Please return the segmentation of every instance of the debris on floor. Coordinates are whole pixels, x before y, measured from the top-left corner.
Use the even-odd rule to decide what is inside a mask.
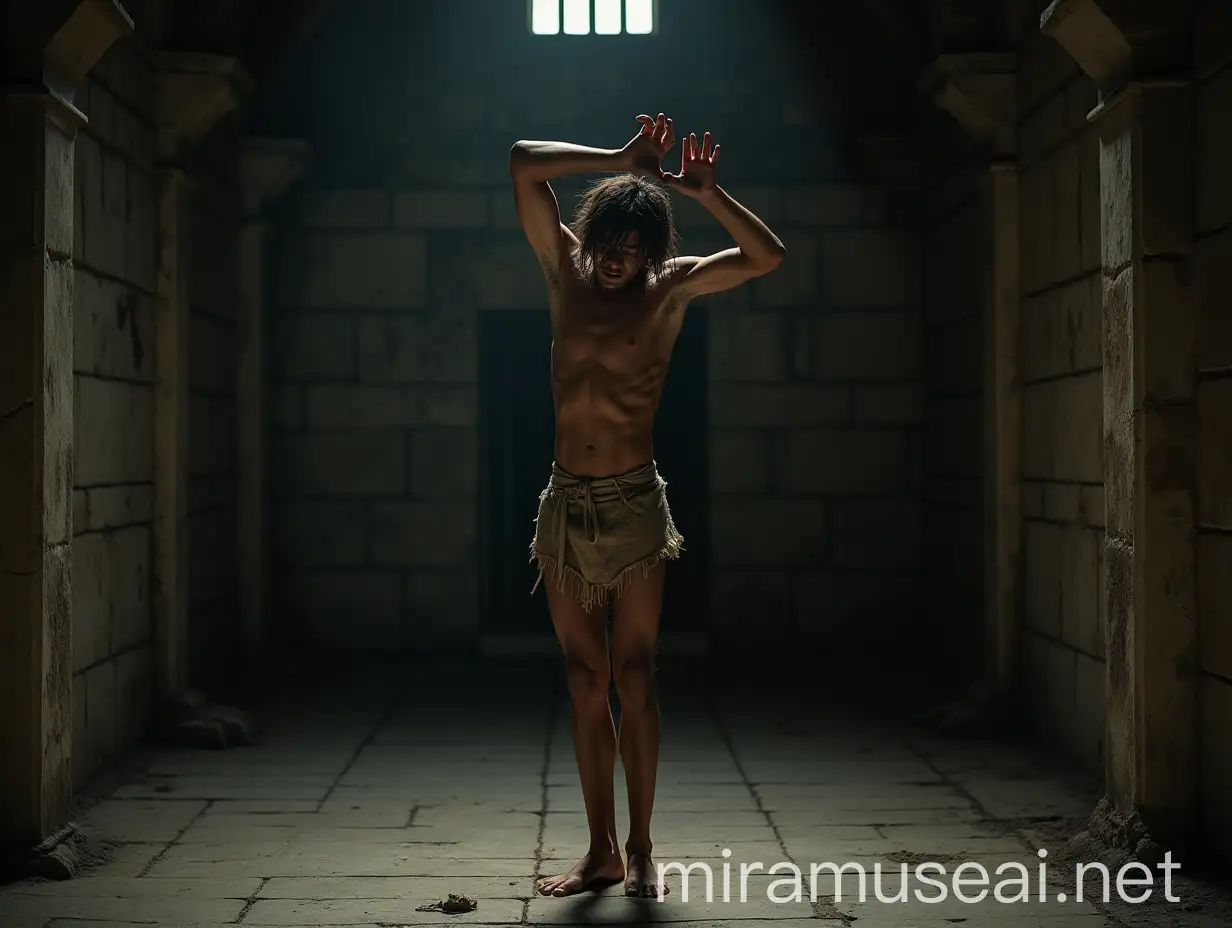
[[[468,896],[457,894],[449,894],[446,899],[417,907],[416,911],[424,912],[431,911],[439,911],[446,914],[457,914],[474,911],[477,907],[477,900]]]

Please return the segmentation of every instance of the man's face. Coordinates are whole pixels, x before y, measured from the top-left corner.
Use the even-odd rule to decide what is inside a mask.
[[[638,233],[634,230],[625,239],[606,246],[600,246],[595,255],[595,270],[599,286],[604,289],[613,290],[620,289],[630,282],[642,269],[643,259]]]

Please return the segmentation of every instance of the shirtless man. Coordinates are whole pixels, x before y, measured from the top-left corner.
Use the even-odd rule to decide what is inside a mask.
[[[784,244],[715,182],[719,145],[711,146],[710,134],[682,139],[681,172],[668,175],[659,166],[675,140],[672,120],[640,115],[641,131],[621,149],[604,150],[560,142],[519,140],[511,150],[510,166],[520,223],[547,279],[552,332],[552,376],[556,434],[550,482],[542,494],[531,551],[545,585],[551,619],[565,657],[572,708],[572,730],[590,836],[589,849],[569,871],[540,880],[536,889],[544,895],[563,896],[624,881],[626,895],[661,897],[649,834],[659,752],[659,720],[653,662],[659,626],[665,563],[683,550],[654,461],[653,426],[670,357],[690,301],[767,274],[784,260]],[[676,257],[674,220],[665,186],[701,203],[731,234],[736,246],[705,257]],[[549,180],[569,174],[614,172],[583,194],[572,228],[563,225]],[[618,749],[626,773],[630,826],[622,857],[616,831],[613,770]],[[617,735],[607,697],[613,669],[622,714]],[[612,605],[612,655],[608,653],[606,607]]]

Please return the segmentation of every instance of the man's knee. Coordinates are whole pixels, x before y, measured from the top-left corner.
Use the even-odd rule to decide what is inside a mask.
[[[633,706],[647,705],[655,699],[655,685],[653,652],[649,647],[621,657],[616,666],[615,680],[617,692],[622,705]]]
[[[576,702],[606,701],[610,684],[610,671],[606,660],[570,653],[566,657],[566,669],[568,685],[571,696]]]

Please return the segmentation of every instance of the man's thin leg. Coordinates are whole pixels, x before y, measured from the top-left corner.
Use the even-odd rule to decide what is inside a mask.
[[[612,636],[616,687],[621,707],[619,747],[627,782],[630,820],[630,830],[626,846],[628,865],[625,887],[628,895],[659,896],[658,879],[651,856],[652,844],[650,829],[655,793],[659,752],[660,722],[654,666],[666,565],[661,562],[644,577],[639,572],[615,603]]]
[[[609,702],[610,670],[605,616],[601,610],[589,615],[577,601],[570,598],[551,584],[545,582],[550,614],[565,657],[571,703],[573,740],[590,835],[588,852],[567,872],[545,878],[538,883],[539,892],[546,895],[566,896],[581,892],[596,885],[608,885],[623,879],[624,869],[617,838],[614,800],[615,730]]]

